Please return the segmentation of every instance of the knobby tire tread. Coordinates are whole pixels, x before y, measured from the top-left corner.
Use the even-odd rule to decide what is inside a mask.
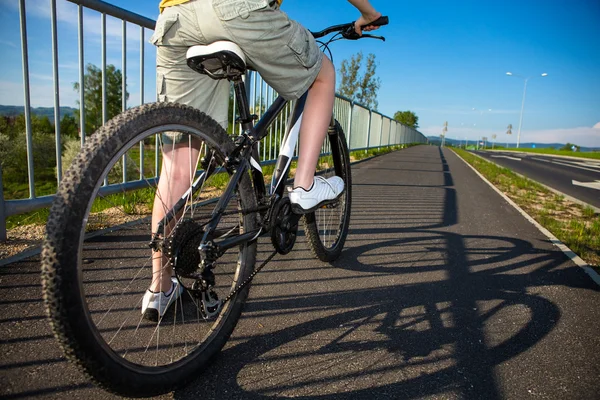
[[[199,129],[216,142],[219,148],[226,153],[233,150],[234,144],[222,127],[211,118],[198,110],[183,105],[164,103],[152,103],[133,108],[112,119],[91,136],[64,176],[51,208],[42,250],[42,282],[44,303],[54,334],[62,346],[66,356],[97,384],[107,390],[122,395],[134,397],[154,395],[171,391],[197,376],[199,368],[205,366],[224,345],[236,324],[248,293],[248,287],[238,294],[219,331],[225,334],[211,342],[205,352],[209,355],[197,354],[177,369],[168,371],[159,367],[155,371],[163,375],[140,374],[120,363],[119,359],[103,351],[83,308],[84,301],[80,290],[77,259],[81,225],[72,221],[81,221],[97,181],[94,177],[101,175],[112,156],[127,142],[141,132],[153,127],[169,124],[179,124]],[[256,209],[256,199],[250,183],[249,175],[245,174],[239,184],[239,194],[248,209]],[[240,273],[241,280],[245,279],[254,268],[256,253],[256,243],[249,244],[244,254],[243,269]],[[250,225],[255,224],[256,216],[250,216]]]

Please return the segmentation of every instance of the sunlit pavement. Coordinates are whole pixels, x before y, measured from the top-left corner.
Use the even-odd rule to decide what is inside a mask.
[[[233,336],[212,367],[186,387],[163,398],[192,399],[265,399],[294,397],[328,399],[390,399],[413,398],[468,399],[594,399],[600,391],[600,290],[591,280],[531,224],[482,181],[452,151],[431,146],[417,146],[359,163],[353,167],[353,206],[350,233],[342,257],[331,266],[314,259],[301,235],[293,253],[275,258],[255,279],[247,307]],[[115,397],[91,385],[79,371],[65,360],[43,315],[38,257],[0,268],[0,354],[0,397],[5,398],[110,398]],[[272,252],[266,239],[259,246],[259,262]]]

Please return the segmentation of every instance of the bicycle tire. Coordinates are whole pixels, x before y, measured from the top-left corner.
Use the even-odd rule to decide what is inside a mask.
[[[333,164],[320,173],[326,177],[336,174],[336,170],[342,173],[337,173],[344,181],[345,189],[333,208],[325,207],[303,216],[304,227],[310,248],[315,256],[320,260],[326,262],[335,261],[340,255],[345,243],[349,227],[351,210],[352,190],[352,183],[349,151],[344,133],[338,121],[334,121],[334,125],[330,128],[327,137],[327,147],[332,150],[334,145],[340,150],[337,158],[333,152],[331,158]]]
[[[42,254],[42,279],[45,306],[54,333],[68,358],[95,382],[106,390],[128,397],[150,396],[169,392],[198,376],[225,344],[235,327],[248,294],[248,287],[238,293],[225,305],[216,319],[205,321],[200,315],[199,302],[184,303],[191,292],[186,291],[174,305],[172,325],[162,326],[165,317],[171,323],[166,316],[154,325],[140,318],[139,303],[148,281],[129,277],[138,268],[139,277],[145,275],[148,266],[138,267],[151,250],[140,245],[150,240],[150,231],[143,222],[136,222],[122,230],[114,228],[100,230],[123,240],[111,246],[125,246],[122,256],[112,256],[122,250],[105,245],[107,234],[89,238],[90,221],[97,199],[107,200],[99,193],[105,179],[112,179],[111,170],[122,160],[124,166],[141,138],[139,173],[143,175],[147,143],[158,147],[161,140],[157,134],[165,127],[170,131],[184,132],[200,139],[214,152],[214,160],[222,161],[235,146],[223,128],[208,116],[193,108],[178,104],[154,103],[131,109],[114,118],[92,135],[64,176],[51,209]],[[230,264],[219,266],[218,278],[223,278],[223,294],[231,290],[251,274],[256,260],[256,242],[234,248]],[[243,213],[256,208],[256,199],[248,174],[244,174],[237,188],[234,208],[240,212],[227,219],[239,231],[256,229],[257,219],[255,212]],[[190,213],[196,218],[201,218],[200,206],[190,201]],[[116,302],[118,298],[139,302],[133,308]],[[136,335],[150,336],[149,342],[136,341]],[[107,278],[102,272],[114,266],[115,270]],[[147,230],[147,238],[134,241],[136,237]],[[121,289],[125,283],[131,287]]]

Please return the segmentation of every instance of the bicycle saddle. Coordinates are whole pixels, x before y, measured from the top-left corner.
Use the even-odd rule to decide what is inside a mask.
[[[214,79],[231,79],[238,78],[244,74],[247,68],[244,54],[239,46],[232,42],[226,41],[218,41],[208,45],[196,45],[189,48],[186,53],[187,63],[188,66],[199,73],[207,75]]]

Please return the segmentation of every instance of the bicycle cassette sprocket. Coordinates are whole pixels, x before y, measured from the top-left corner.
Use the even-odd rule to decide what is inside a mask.
[[[203,227],[195,222],[191,219],[183,219],[177,226],[163,245],[164,255],[168,257],[177,274],[181,276],[187,276],[197,271],[199,264],[201,260],[198,248],[202,239]]]

